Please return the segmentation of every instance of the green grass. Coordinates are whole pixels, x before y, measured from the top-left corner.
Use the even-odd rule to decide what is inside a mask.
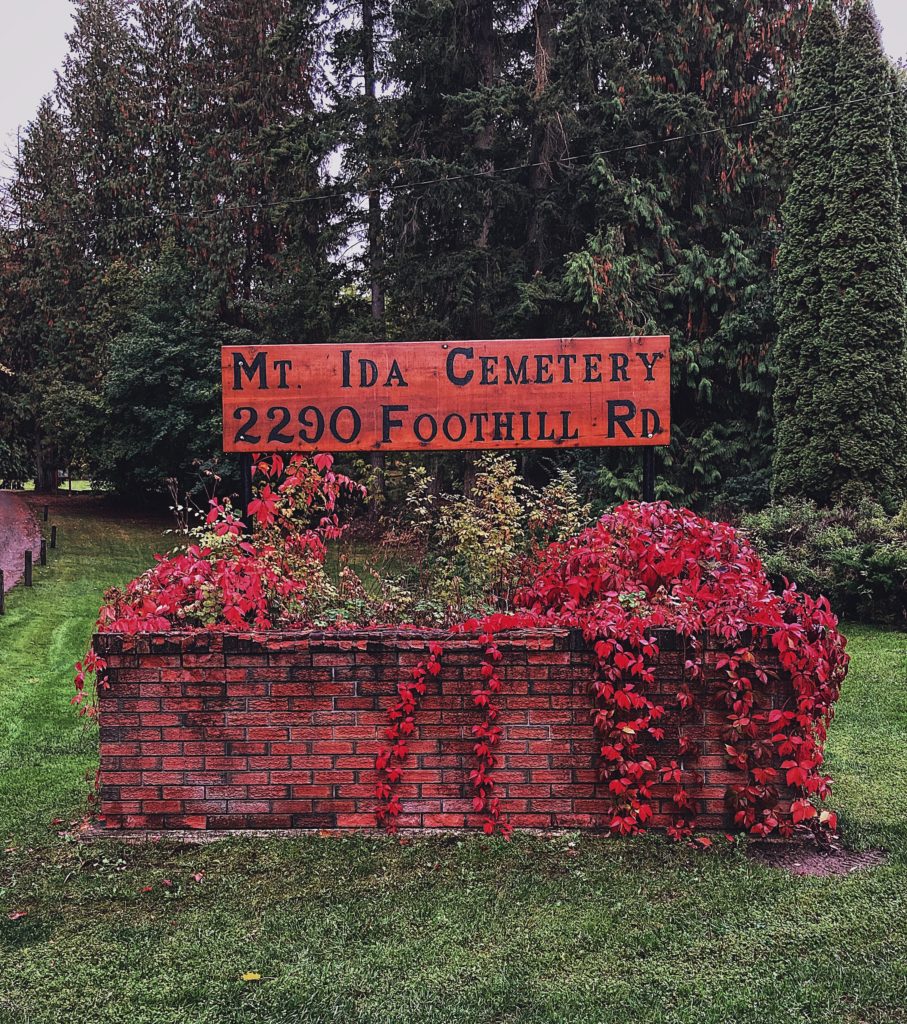
[[[71,486],[68,480],[59,485],[57,489],[56,494],[68,492],[77,493],[84,493],[92,491],[92,486],[90,480],[73,479]],[[24,482],[24,490],[33,492],[35,488],[34,480],[29,480]]]
[[[828,746],[846,841],[858,847],[885,846],[892,854],[887,866],[841,878],[800,878],[757,866],[735,846],[700,854],[652,836],[630,842],[561,836],[547,840],[519,835],[511,845],[482,838],[416,840],[408,845],[369,839],[226,840],[202,847],[85,842],[58,836],[53,819],[77,820],[85,811],[86,775],[96,764],[96,740],[70,709],[71,663],[84,648],[103,589],[147,566],[152,549],[169,546],[154,523],[60,513],[64,545],[30,591],[13,591],[0,636],[0,1023],[270,1024],[311,1021],[426,1022],[721,1022],[834,1022],[881,1024],[907,1021],[907,636],[863,628],[851,629],[854,662]],[[262,974],[259,982],[242,982],[246,970]],[[21,908],[29,915],[11,922],[6,915]]]

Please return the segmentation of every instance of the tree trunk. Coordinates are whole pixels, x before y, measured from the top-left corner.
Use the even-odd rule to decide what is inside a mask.
[[[536,105],[536,124],[534,129],[530,161],[534,165],[531,171],[530,184],[533,196],[533,206],[528,231],[528,237],[532,258],[533,271],[537,274],[543,271],[547,253],[545,230],[541,209],[543,194],[551,179],[551,161],[567,147],[560,118],[548,108],[546,98],[554,56],[555,43],[554,32],[557,26],[557,16],[549,0],[538,0],[534,17],[536,33],[535,63],[533,85],[533,99]]]
[[[365,120],[364,131],[368,164],[367,177],[371,186],[368,191],[367,254],[371,301],[371,315],[375,337],[384,339],[385,298],[382,276],[382,218],[380,190],[372,185],[377,177],[378,144],[377,135],[378,109],[377,104],[377,83],[375,65],[375,41],[373,0],[362,0],[362,46]],[[386,456],[380,452],[371,452],[368,459],[374,470],[374,497],[371,503],[371,511],[375,513],[386,493],[384,473]]]
[[[42,438],[36,435],[35,442],[35,491],[42,493],[47,493],[55,491],[58,483],[56,465],[53,455],[44,446]]]

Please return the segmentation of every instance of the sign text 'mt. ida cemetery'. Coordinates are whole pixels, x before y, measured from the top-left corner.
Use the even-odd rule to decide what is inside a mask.
[[[627,337],[350,344],[230,346],[222,349],[224,450],[234,452],[377,450],[381,451],[664,445],[670,441],[670,354],[668,337]]]

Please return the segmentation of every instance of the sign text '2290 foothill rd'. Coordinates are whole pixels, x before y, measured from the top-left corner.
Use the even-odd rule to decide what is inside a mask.
[[[381,450],[389,451],[662,445],[670,441],[670,350],[668,337],[626,337],[351,344],[229,346],[222,349],[224,449],[231,452]]]

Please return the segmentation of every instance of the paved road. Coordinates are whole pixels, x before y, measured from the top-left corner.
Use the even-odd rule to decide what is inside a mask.
[[[0,490],[0,567],[5,573],[5,589],[8,590],[21,579],[24,572],[24,551],[30,547],[33,551],[35,564],[37,564],[40,544],[40,531],[38,523],[25,499],[19,493]]]

